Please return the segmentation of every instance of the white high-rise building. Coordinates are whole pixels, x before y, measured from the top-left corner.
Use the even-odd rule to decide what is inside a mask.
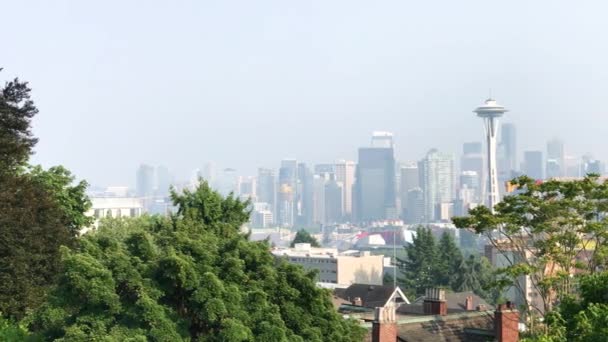
[[[442,204],[451,203],[454,199],[454,164],[452,155],[438,152],[435,148],[428,152],[426,157],[419,162],[418,167],[420,174],[420,184],[423,191],[424,203],[424,222],[432,222],[439,219],[437,213]]]
[[[497,166],[496,149],[498,126],[498,118],[504,115],[508,110],[501,106],[494,100],[490,98],[485,101],[484,104],[474,110],[478,117],[481,117],[484,121],[487,143],[487,155],[488,177],[488,206],[492,211],[499,198],[498,177]]]
[[[354,161],[338,160],[335,165],[335,169],[336,181],[342,183],[343,189],[343,196],[342,200],[343,206],[343,211],[344,215],[348,217],[352,215],[352,191],[355,179],[355,174],[356,166]]]

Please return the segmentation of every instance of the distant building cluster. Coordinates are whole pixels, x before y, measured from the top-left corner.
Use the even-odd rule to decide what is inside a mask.
[[[523,158],[519,164],[516,128],[512,123],[497,124],[497,119],[507,110],[490,99],[474,111],[485,120],[487,142],[464,142],[459,159],[451,153],[432,148],[419,161],[400,161],[396,159],[394,138],[392,132],[372,132],[370,144],[359,148],[357,160],[339,160],[329,163],[308,164],[296,159],[283,159],[277,168],[259,167],[256,175],[245,176],[230,168],[220,169],[211,161],[202,168],[194,170],[189,180],[176,182],[165,166],[140,165],[136,172],[136,187],[116,192],[116,187],[93,194],[94,204],[100,203],[94,212],[95,217],[102,215],[103,207],[113,206],[117,208],[123,204],[111,204],[107,198],[136,198],[141,204],[141,210],[134,212],[162,213],[170,210],[168,196],[170,187],[195,188],[202,178],[223,194],[233,193],[240,198],[251,202],[251,214],[250,227],[260,229],[274,227],[316,229],[344,224],[364,226],[388,220],[400,220],[409,225],[449,222],[454,215],[466,215],[469,210],[481,204],[489,206],[491,200],[495,204],[505,193],[505,184],[514,177],[525,174],[534,179],[580,177],[590,173],[604,174],[604,164],[588,155],[578,158],[567,154],[562,140],[554,138],[547,142],[546,150],[523,150]],[[490,164],[489,156],[496,161]],[[497,178],[495,184],[489,178]],[[107,199],[97,201],[98,197]]]

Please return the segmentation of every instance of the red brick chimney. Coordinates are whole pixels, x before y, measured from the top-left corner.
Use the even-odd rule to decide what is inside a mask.
[[[385,307],[379,307],[375,308],[373,325],[372,326],[372,342],[397,342],[397,326],[395,316],[395,307],[389,305]]]
[[[447,315],[447,304],[445,300],[445,290],[438,288],[431,288],[426,290],[425,298],[423,303],[424,313],[426,315]]]
[[[494,321],[496,338],[498,342],[515,342],[519,341],[519,313],[514,304],[508,301],[506,304],[500,304],[495,312],[495,319]]]
[[[473,296],[467,296],[465,300],[465,310],[468,311],[472,311],[474,310],[473,301]]]

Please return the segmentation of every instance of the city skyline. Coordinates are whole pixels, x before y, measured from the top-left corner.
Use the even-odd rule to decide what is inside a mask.
[[[603,102],[608,76],[608,48],[601,43],[607,25],[601,16],[608,5],[586,6],[551,1],[495,3],[478,1],[436,4],[389,1],[378,4],[347,1],[323,2],[241,2],[236,6],[227,3],[185,2],[176,7],[153,2],[146,4],[64,2],[31,6],[26,1],[5,3],[0,18],[7,27],[20,27],[5,38],[10,49],[3,51],[3,78],[18,76],[29,81],[41,113],[33,121],[34,132],[40,139],[33,161],[48,166],[61,164],[94,184],[132,183],[132,171],[141,162],[170,165],[179,177],[209,160],[251,175],[258,166],[272,167],[276,161],[293,155],[306,162],[356,159],[355,146],[364,145],[371,130],[394,131],[398,160],[417,160],[431,147],[456,154],[462,142],[479,139],[479,123],[470,114],[470,108],[484,99],[489,90],[511,109],[509,121],[517,123],[520,148],[528,150],[544,149],[547,139],[559,135],[573,155],[593,154],[596,159],[608,160],[608,152],[601,148],[608,126],[593,124],[605,116]],[[22,25],[20,13],[27,13],[32,25]],[[93,155],[98,163],[89,163]]]

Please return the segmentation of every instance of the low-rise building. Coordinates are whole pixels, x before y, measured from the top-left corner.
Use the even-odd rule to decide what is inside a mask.
[[[337,249],[331,248],[316,248],[307,243],[296,244],[294,248],[279,248],[271,250],[274,256],[284,258],[291,263],[300,265],[309,270],[318,270],[318,282],[348,285],[355,283],[373,285],[382,285],[383,279],[383,267],[384,257],[381,255],[372,255],[368,252],[350,251],[339,253]]]
[[[99,220],[103,218],[110,217],[118,218],[123,217],[139,217],[145,212],[143,200],[141,198],[131,197],[91,197],[90,199],[92,204],[91,208],[84,214],[94,218],[94,224],[90,227],[85,228],[81,231],[81,235],[92,229],[96,229],[99,225]]]

